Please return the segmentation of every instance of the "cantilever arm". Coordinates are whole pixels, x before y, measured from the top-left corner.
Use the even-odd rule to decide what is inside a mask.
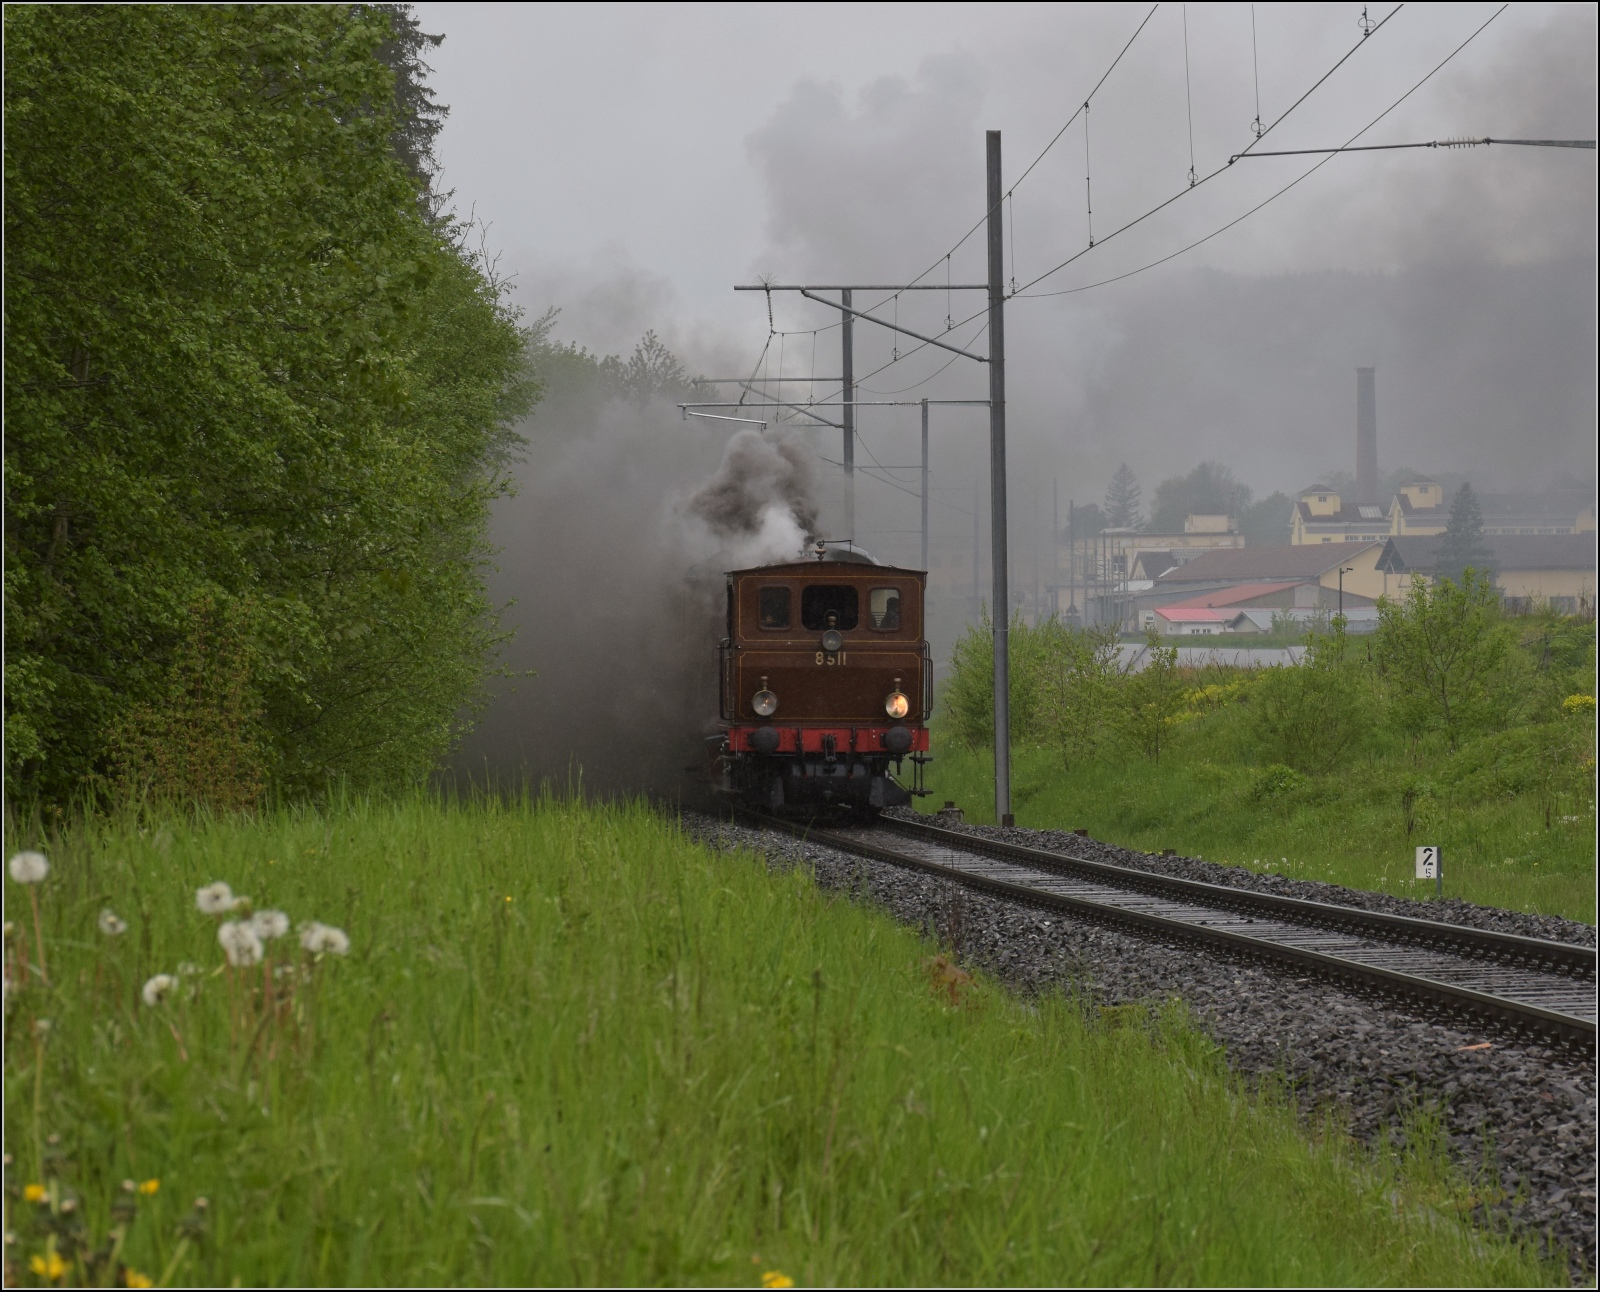
[[[853,316],[903,334],[983,363],[989,363],[987,356],[978,355],[879,318],[814,294],[808,290],[802,289],[801,294],[807,298]]]

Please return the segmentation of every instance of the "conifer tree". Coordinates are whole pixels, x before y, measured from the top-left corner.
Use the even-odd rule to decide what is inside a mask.
[[[1140,489],[1136,477],[1124,461],[1119,466],[1111,481],[1106,494],[1104,507],[1105,523],[1108,528],[1141,528],[1142,524]]]
[[[1435,565],[1436,577],[1450,579],[1459,584],[1466,569],[1474,569],[1492,583],[1495,572],[1493,555],[1484,538],[1481,508],[1470,483],[1463,482],[1453,498],[1447,527],[1439,542]]]

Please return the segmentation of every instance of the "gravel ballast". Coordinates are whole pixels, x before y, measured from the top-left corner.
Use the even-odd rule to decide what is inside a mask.
[[[757,850],[776,866],[806,865],[821,886],[878,904],[1016,989],[1028,992],[1064,987],[1086,990],[1103,1006],[1183,998],[1197,1021],[1223,1046],[1234,1069],[1251,1078],[1289,1077],[1308,1108],[1335,1106],[1354,1135],[1369,1141],[1400,1130],[1406,1113],[1420,1102],[1436,1105],[1457,1158],[1468,1171],[1495,1170],[1504,1193],[1488,1210],[1566,1249],[1575,1276],[1587,1281],[1595,1265],[1596,1155],[1596,1081],[1592,1064],[1572,1050],[1462,1030],[1396,1003],[1376,1000],[1281,969],[1199,953],[1193,945],[1175,944],[974,892],[950,881],[784,835],[685,811],[684,827],[711,847]],[[1456,903],[1425,903],[1172,856],[1156,857],[1063,832],[955,825],[970,834],[1180,877],[1592,946],[1595,929],[1574,922]]]

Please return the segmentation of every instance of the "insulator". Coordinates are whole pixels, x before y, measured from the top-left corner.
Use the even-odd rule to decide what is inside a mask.
[[[1460,148],[1483,145],[1489,141],[1485,138],[1478,138],[1461,137],[1444,140],[1442,146],[1450,148]]]

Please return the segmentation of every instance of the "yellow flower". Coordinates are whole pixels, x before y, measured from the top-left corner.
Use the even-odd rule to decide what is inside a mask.
[[[125,1286],[131,1289],[147,1289],[153,1287],[153,1281],[150,1276],[129,1268],[125,1272],[124,1278]]]
[[[59,1281],[67,1271],[68,1267],[66,1263],[55,1251],[51,1250],[42,1255],[36,1255],[30,1258],[30,1268],[34,1274],[51,1282]]]
[[[31,1203],[38,1203],[46,1201],[48,1197],[48,1192],[42,1184],[30,1183],[25,1186],[23,1194],[25,1200]]]
[[[783,1289],[792,1288],[796,1285],[794,1279],[778,1271],[766,1271],[762,1277],[763,1287],[771,1289]]]
[[[142,1195],[148,1196],[157,1193],[160,1187],[160,1183],[159,1179],[152,1178],[141,1182],[138,1186],[138,1192]]]

